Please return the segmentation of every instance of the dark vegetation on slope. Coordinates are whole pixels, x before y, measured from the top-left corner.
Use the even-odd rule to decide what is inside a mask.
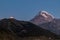
[[[47,30],[43,29],[39,27],[38,26],[26,21],[21,21],[14,19],[5,19],[7,18],[0,20],[0,35],[1,39],[3,37],[5,37],[9,35],[10,37],[10,34],[12,38],[13,36],[15,40],[15,38],[19,38],[22,37],[20,38],[27,37],[33,37],[31,36],[35,37],[44,36],[48,38],[51,37],[51,38],[55,38],[57,36],[55,34]],[[7,38],[9,39],[8,36]],[[4,36],[1,36],[2,35]]]

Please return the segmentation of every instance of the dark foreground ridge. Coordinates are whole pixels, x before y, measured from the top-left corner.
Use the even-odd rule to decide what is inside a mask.
[[[41,28],[36,25],[26,21],[21,21],[14,19],[12,19],[8,18],[10,19],[4,18],[6,19],[1,19],[0,22],[0,38],[1,36],[0,40],[2,38],[3,40],[2,36],[7,38],[9,37],[5,37],[9,35],[11,37],[15,37],[14,40],[17,40],[17,36],[18,38],[18,40],[19,40],[19,38],[30,37],[40,37],[40,38],[43,36],[50,39],[52,38],[53,39],[57,37],[55,34],[47,30]],[[11,40],[13,40],[12,38]],[[30,39],[31,39],[32,38],[30,38]],[[42,38],[42,39],[43,39],[44,38]],[[22,40],[22,39],[21,38],[21,40]],[[48,40],[48,39],[47,38],[47,40]]]

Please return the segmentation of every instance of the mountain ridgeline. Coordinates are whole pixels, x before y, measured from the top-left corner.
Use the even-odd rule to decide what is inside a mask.
[[[8,18],[0,19],[0,40],[37,40],[35,39],[40,40],[56,40],[54,39],[59,40],[60,40],[60,19],[58,19],[52,16],[52,15],[45,11],[40,11],[38,15],[37,15],[32,19],[29,21],[27,21],[17,20],[13,17]]]
[[[40,11],[34,18],[30,20],[31,22],[37,25],[40,24],[52,21],[54,18],[52,15],[45,11]]]
[[[58,19],[53,16],[49,13],[45,11],[41,11],[41,13],[40,11],[38,15],[37,15],[32,19],[30,21],[35,24],[39,26],[44,29],[48,30],[56,34],[56,35],[60,35],[60,19]]]
[[[44,36],[48,38],[51,37],[51,38],[55,38],[56,37],[56,34],[54,34],[53,32],[48,31],[49,30],[44,29],[30,22],[27,21],[20,21],[20,20],[17,20],[12,18],[10,19],[10,18],[9,19],[5,18],[0,20],[0,37],[2,37],[1,34],[3,34],[3,37],[5,33],[7,33],[8,34],[14,35],[18,37],[22,37],[23,38],[23,37],[32,37],[33,35],[34,37]],[[4,32],[6,32],[4,33]]]

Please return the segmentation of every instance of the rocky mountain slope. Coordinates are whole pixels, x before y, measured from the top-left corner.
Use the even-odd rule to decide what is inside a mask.
[[[41,11],[41,13],[40,11],[38,15],[37,15],[31,20],[30,21],[35,24],[39,26],[44,29],[48,30],[58,35],[60,35],[60,19],[58,19],[52,16],[52,15],[45,11]]]
[[[54,18],[52,15],[45,11],[40,11],[35,17],[30,20],[32,22],[36,24],[36,25],[48,22],[52,21]]]
[[[47,23],[39,24],[40,27],[51,31],[52,32],[53,32],[58,35],[60,35],[60,19],[55,19],[52,21]]]

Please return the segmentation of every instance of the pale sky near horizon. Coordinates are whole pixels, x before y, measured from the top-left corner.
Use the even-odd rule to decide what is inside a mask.
[[[15,17],[16,19],[23,20],[29,20],[33,18],[34,16],[38,14],[38,12],[44,10],[50,13],[56,17],[56,18],[60,18],[60,0],[0,0],[0,18],[9,18],[11,16]]]

